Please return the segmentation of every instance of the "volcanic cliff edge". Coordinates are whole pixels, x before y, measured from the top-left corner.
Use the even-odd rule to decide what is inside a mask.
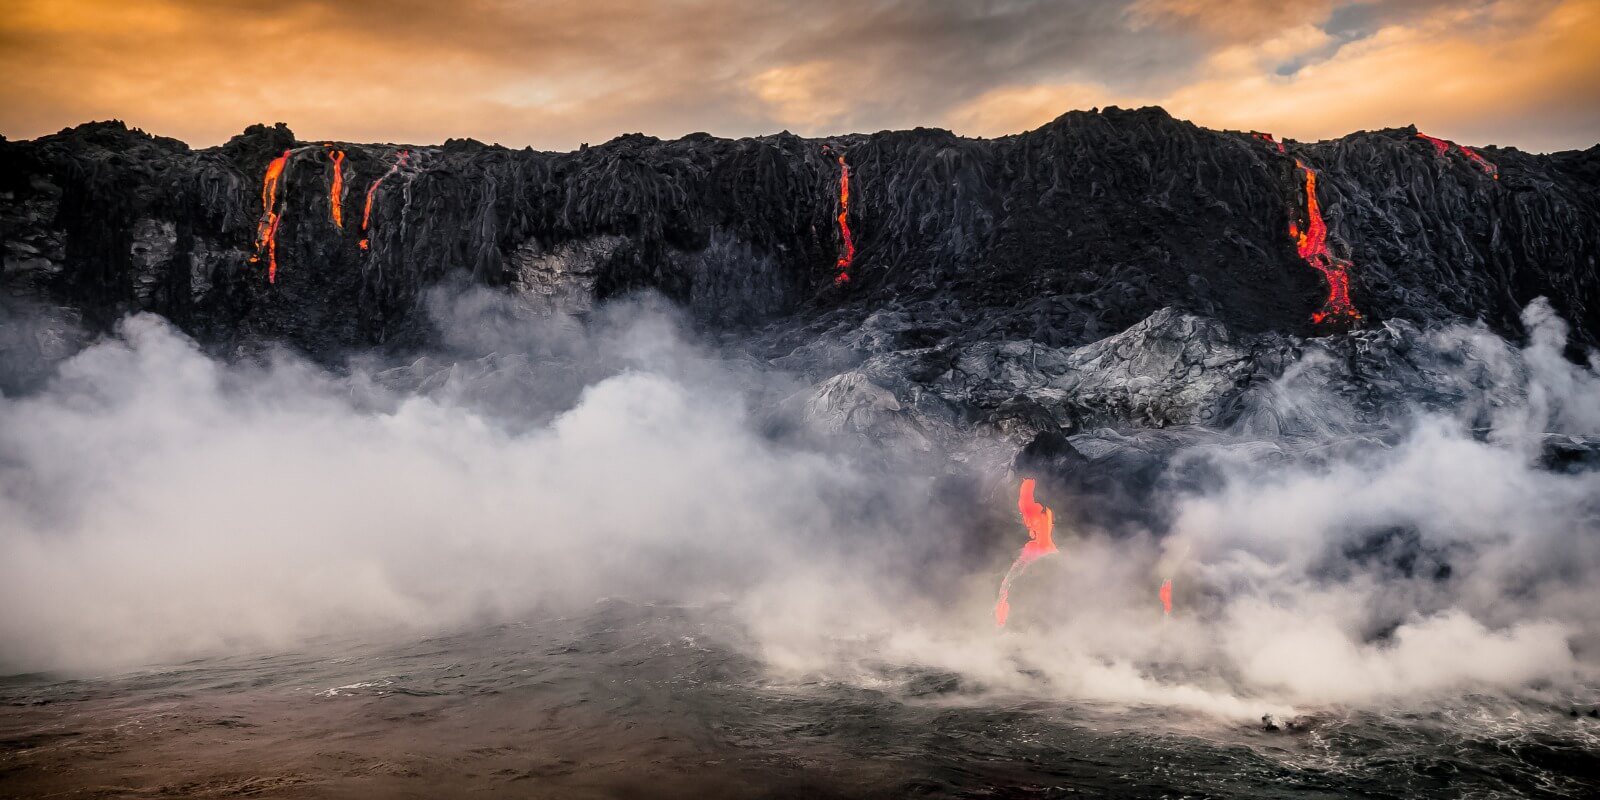
[[[1422,324],[1479,318],[1501,333],[1516,333],[1520,308],[1543,295],[1574,325],[1574,342],[1593,345],[1600,326],[1600,148],[1539,156],[1499,147],[1439,146],[1410,128],[1363,132],[1311,145],[1201,128],[1154,108],[1069,113],[1028,133],[981,141],[930,128],[810,140],[786,133],[734,141],[696,133],[671,142],[633,133],[570,154],[515,150],[462,139],[431,147],[299,141],[286,126],[254,126],[222,146],[200,149],[103,121],[30,141],[0,142],[0,237],[6,295],[74,310],[93,328],[137,309],[158,312],[206,343],[224,347],[248,340],[285,340],[317,356],[426,339],[419,301],[427,287],[448,279],[506,288],[576,311],[634,289],[656,289],[713,329],[831,325],[887,309],[912,315],[925,339],[1028,340],[1055,347],[1084,344],[1127,329],[1163,307],[1208,317],[1240,333],[1316,334],[1401,318]],[[1331,289],[1295,238],[1310,227],[1306,173],[1313,173],[1329,257],[1346,266],[1354,315],[1313,324]],[[852,257],[841,256],[841,156],[848,178]],[[270,166],[287,153],[277,185],[263,186]]]

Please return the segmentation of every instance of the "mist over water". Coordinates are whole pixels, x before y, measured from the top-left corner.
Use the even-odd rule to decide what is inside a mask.
[[[253,359],[218,360],[158,317],[139,315],[58,366],[46,387],[0,400],[0,666],[6,671],[105,672],[187,659],[290,650],[318,637],[421,636],[550,615],[581,615],[605,597],[717,610],[740,628],[728,641],[774,680],[880,681],[886,665],[950,672],[976,697],[1022,696],[1175,709],[1231,721],[1350,708],[1395,708],[1479,694],[1553,705],[1594,701],[1600,645],[1600,471],[1554,468],[1542,458],[1542,436],[1600,433],[1600,374],[1564,358],[1565,325],[1541,302],[1527,309],[1528,343],[1509,343],[1473,325],[1433,330],[1428,345],[1454,359],[1437,380],[1460,398],[1450,408],[1411,409],[1384,426],[1363,425],[1315,357],[1247,396],[1248,409],[1230,431],[1191,431],[1166,462],[1171,477],[1124,517],[1082,514],[1055,498],[1057,554],[1036,562],[1012,588],[1013,620],[996,631],[991,607],[1001,574],[1027,536],[1014,512],[1017,479],[999,445],[966,433],[973,456],[961,466],[806,427],[791,403],[806,381],[696,339],[665,305],[647,298],[615,303],[585,318],[537,314],[489,292],[440,292],[430,302],[444,346],[406,358],[362,356],[334,371],[278,350]],[[1155,593],[1164,577],[1175,580],[1175,613],[1164,619]]]

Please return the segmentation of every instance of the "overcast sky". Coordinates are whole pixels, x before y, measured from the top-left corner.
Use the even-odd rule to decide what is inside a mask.
[[[699,130],[733,137],[787,130],[810,135],[938,125],[972,137],[1027,131],[1070,109],[1157,104],[1207,127],[1259,129],[1306,141],[1412,122],[1431,134],[1471,144],[1508,144],[1539,151],[1590,146],[1600,141],[1600,0],[1300,0],[1291,4],[1258,0],[663,0],[651,3],[616,0],[278,0],[0,0],[0,134],[27,139],[87,120],[113,118],[197,145],[218,144],[253,122],[286,122],[304,139],[433,143],[452,136],[560,151],[634,130],[668,138]]]

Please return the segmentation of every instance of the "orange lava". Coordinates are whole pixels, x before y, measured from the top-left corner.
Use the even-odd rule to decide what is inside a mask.
[[[1447,154],[1451,146],[1455,146],[1459,151],[1487,174],[1498,180],[1499,176],[1498,167],[1485,159],[1467,146],[1455,145],[1447,140],[1439,139],[1419,132],[1415,135],[1433,145],[1438,155],[1443,156]]]
[[[1164,581],[1160,588],[1158,593],[1164,610],[1164,615],[1170,615],[1172,608],[1172,582],[1170,578]]]
[[[1290,235],[1297,240],[1298,255],[1309,265],[1321,272],[1329,284],[1329,294],[1321,310],[1313,314],[1312,320],[1317,323],[1342,319],[1357,320],[1361,318],[1352,303],[1349,293],[1349,262],[1332,255],[1327,246],[1327,229],[1321,214],[1316,192],[1316,173],[1297,158],[1296,165],[1304,172],[1307,210],[1307,226],[1303,232],[1294,222],[1290,227]]]
[[[256,247],[258,253],[263,247],[267,248],[269,263],[269,283],[274,283],[277,269],[276,252],[276,235],[281,222],[281,214],[276,211],[278,186],[291,154],[290,150],[285,150],[280,156],[272,160],[267,167],[263,182],[262,191],[263,214],[258,224]],[[250,259],[253,263],[259,260],[259,255]]]
[[[995,607],[996,626],[1004,627],[1009,614],[1009,590],[1012,583],[1034,560],[1058,551],[1052,540],[1053,528],[1053,513],[1050,508],[1039,503],[1034,498],[1035,480],[1030,478],[1022,481],[1019,491],[1018,507],[1030,538],[1002,580]]]
[[[848,270],[853,262],[855,251],[852,235],[848,222],[850,169],[843,155],[838,155],[837,160],[841,169],[840,178],[839,211],[837,219],[842,239],[842,249],[836,264],[838,273],[835,279],[835,285],[846,283],[850,280]]]
[[[374,199],[379,186],[389,177],[399,170],[407,160],[409,152],[401,149],[398,153],[397,159],[388,171],[372,183],[366,193],[361,228],[364,234],[369,228]],[[364,235],[359,244],[360,249],[365,250],[369,249],[369,239]]]
[[[333,220],[336,226],[342,228],[342,199],[343,187],[342,164],[346,154],[342,151],[335,150],[330,153],[333,165],[333,176],[330,188],[330,203]]]
[[[1419,132],[1416,136],[1427,141],[1433,145],[1439,155],[1446,155],[1449,149],[1450,143],[1444,140],[1429,136]]]
[[[1057,551],[1052,539],[1053,527],[1053,511],[1034,500],[1035,479],[1027,479],[1022,482],[1019,491],[1018,507],[1031,539],[1024,547],[1023,555],[1034,558]]]
[[[1272,134],[1261,132],[1252,132],[1251,136],[1272,144],[1276,146],[1277,150],[1281,153],[1285,152],[1284,146],[1281,142],[1277,142],[1274,138]]]

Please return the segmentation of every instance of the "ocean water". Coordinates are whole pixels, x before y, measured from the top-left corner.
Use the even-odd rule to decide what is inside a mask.
[[[579,615],[539,618],[445,635],[315,643],[293,652],[217,658],[105,676],[14,675],[0,679],[0,797],[481,797],[620,798],[1016,797],[1249,798],[1304,797],[1600,797],[1600,721],[1586,707],[1470,696],[1407,711],[1331,710],[1292,720],[1245,724],[1157,708],[1040,699],[1025,693],[993,694],[957,675],[906,664],[881,664],[851,676],[775,676],[742,647],[739,630],[714,610],[608,600]]]

